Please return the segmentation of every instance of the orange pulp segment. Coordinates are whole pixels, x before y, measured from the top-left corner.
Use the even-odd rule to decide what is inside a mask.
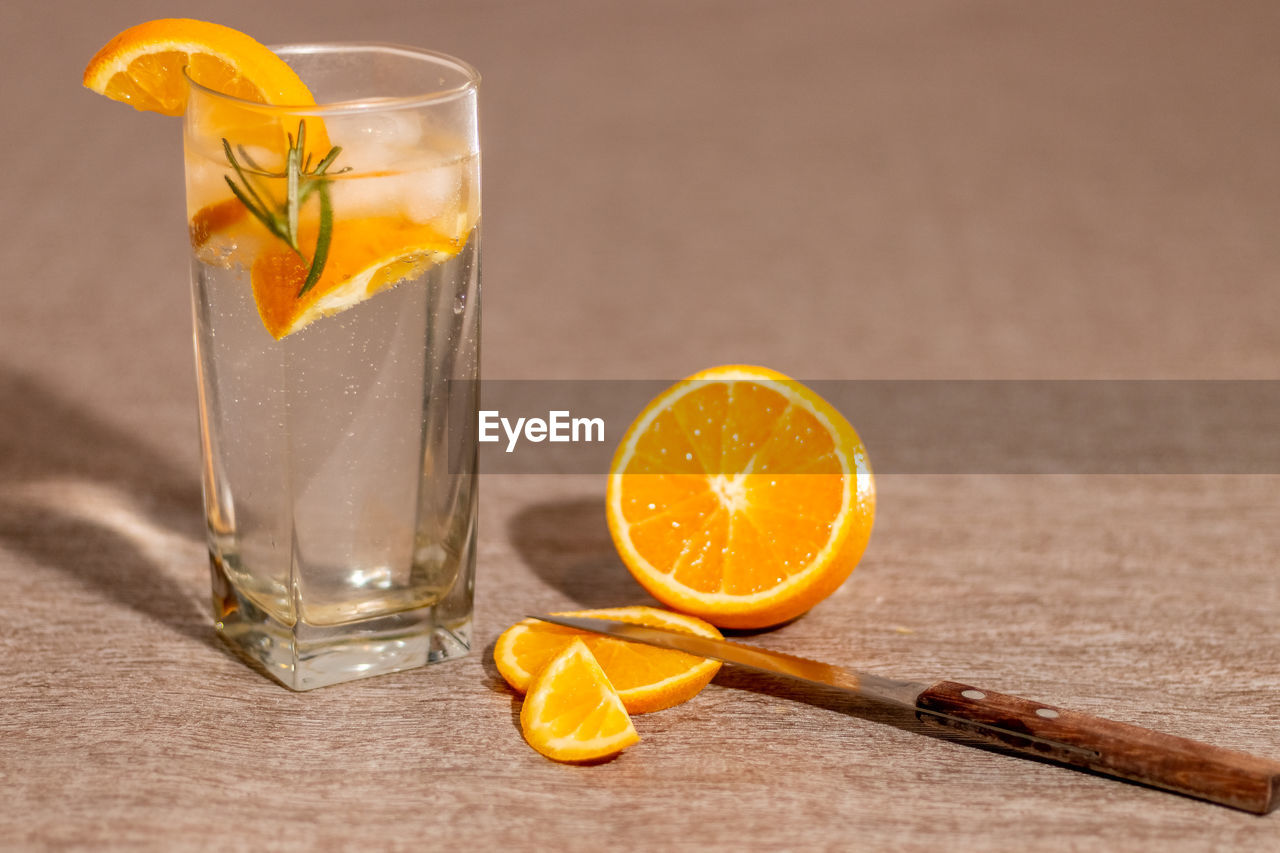
[[[581,640],[575,639],[547,664],[531,684],[521,710],[521,727],[527,742],[544,756],[558,761],[575,762],[598,760],[614,755],[639,741],[639,737],[617,693],[591,652]]]

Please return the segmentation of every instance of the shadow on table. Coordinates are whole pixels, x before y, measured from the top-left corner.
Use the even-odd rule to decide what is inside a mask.
[[[534,504],[520,511],[509,523],[508,533],[515,548],[523,559],[543,581],[583,608],[599,608],[642,604],[659,606],[631,576],[617,555],[606,523],[604,497],[580,498]]]
[[[582,498],[534,504],[514,516],[507,531],[517,551],[542,580],[585,609],[641,603],[659,606],[639,587],[619,560],[606,524],[603,498]],[[1041,763],[1053,763],[984,742],[966,734],[917,717],[913,710],[873,702],[838,690],[725,666],[714,680],[717,685],[805,703],[853,717],[930,737]],[[520,696],[507,686],[493,662],[493,643],[483,653],[483,664],[492,692],[510,694],[512,726],[520,728]],[[753,643],[752,636],[766,634],[790,624],[789,622],[763,629],[724,631],[725,635],[739,642]]]
[[[583,608],[598,608],[634,605],[664,606],[652,598],[632,577],[618,556],[607,526],[603,494],[599,499],[581,498],[534,504],[518,513],[509,524],[508,533],[516,550],[541,579]],[[748,637],[769,633],[789,625],[793,619],[779,624],[755,629],[721,629],[726,637]]]
[[[832,688],[813,685],[763,673],[745,670],[726,665],[716,676],[713,683],[722,687],[772,696],[782,700],[800,702],[869,722],[888,726],[936,740],[949,742],[1020,760],[1060,768],[1064,770],[1117,781],[1103,773],[1079,767],[1068,767],[1042,757],[984,741],[974,736],[917,715],[913,709],[876,702]],[[949,758],[939,757],[939,772],[964,772],[964,754],[957,754]],[[1125,783],[1145,788],[1149,786],[1123,779]],[[841,721],[833,720],[832,725],[839,725]]]
[[[481,664],[486,676],[486,687],[493,693],[509,697],[510,703],[510,720],[517,732],[522,730],[520,715],[523,702],[523,696],[508,684],[499,671],[494,659],[494,652],[497,638],[481,651]]]
[[[0,544],[94,587],[99,593],[183,634],[214,644],[206,615],[196,604],[191,590],[171,577],[116,525],[86,512],[61,511],[48,500],[32,502],[30,489],[56,484],[126,498],[132,509],[143,508],[145,519],[159,531],[202,542],[202,502],[197,474],[178,468],[131,434],[104,421],[27,377],[0,366]]]

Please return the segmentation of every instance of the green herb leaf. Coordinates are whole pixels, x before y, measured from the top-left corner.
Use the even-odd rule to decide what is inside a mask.
[[[318,280],[326,263],[332,236],[333,218],[331,201],[327,181],[320,181],[318,185],[319,201],[319,225],[316,243],[312,263],[305,281],[298,294],[299,298],[309,290]]]
[[[238,159],[227,139],[222,139],[224,154],[239,183],[230,174],[224,177],[233,194],[245,207],[271,234],[284,242],[306,261],[299,244],[299,222],[301,209],[313,194],[319,197],[318,232],[306,279],[298,293],[299,298],[314,286],[323,273],[332,239],[333,223],[332,201],[328,186],[333,176],[327,172],[343,149],[336,145],[311,169],[312,153],[306,152],[306,121],[300,119],[296,138],[291,134],[287,134],[288,144],[284,172],[270,172],[261,168],[241,146]],[[260,179],[282,179],[285,183],[285,202],[276,203],[268,187],[257,184]],[[344,167],[333,174],[341,174],[350,170]],[[241,158],[248,166],[247,170],[240,162]]]
[[[286,226],[290,244],[296,248],[297,242],[299,211],[299,186],[301,167],[300,163],[302,147],[305,143],[305,122],[300,120],[296,145],[291,135],[289,138],[290,146],[286,160]]]
[[[250,176],[241,166],[232,152],[228,142],[224,137],[222,141],[225,155],[228,161],[240,178],[243,185],[243,190],[237,187],[229,176],[224,176],[235,194],[255,216],[261,220],[271,231],[279,236],[278,223],[270,212],[270,207],[260,194]]]

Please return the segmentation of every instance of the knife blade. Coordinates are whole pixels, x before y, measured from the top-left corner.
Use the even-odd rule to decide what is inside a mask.
[[[1073,768],[1087,770],[1258,814],[1267,814],[1280,803],[1280,763],[1244,753],[956,682],[926,683],[893,679],[746,644],[633,623],[570,615],[539,615],[532,618],[569,628],[713,659],[744,668],[843,691],[877,703],[909,709],[921,720],[961,731],[981,741]]]

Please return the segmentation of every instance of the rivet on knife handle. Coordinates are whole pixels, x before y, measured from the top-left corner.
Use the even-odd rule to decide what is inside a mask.
[[[1280,763],[1143,728],[946,680],[933,685],[920,694],[916,704],[925,719],[962,730],[987,741],[1050,760],[1165,789],[1262,815],[1274,809],[1280,800]]]

